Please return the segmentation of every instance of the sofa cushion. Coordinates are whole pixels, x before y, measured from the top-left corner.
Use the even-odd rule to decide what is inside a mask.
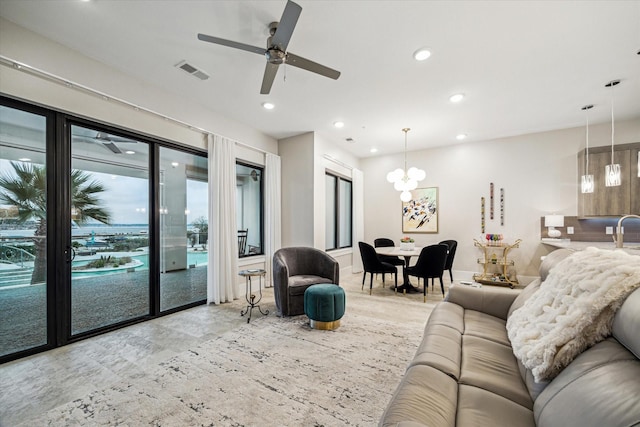
[[[453,328],[462,334],[464,331],[464,322],[463,318],[464,314],[464,310],[462,306],[444,301],[445,302],[438,303],[430,315],[427,324],[427,328],[431,325],[441,325]]]
[[[494,341],[507,346],[511,345],[508,339],[506,329],[506,321],[502,319],[483,313],[473,310],[465,310],[464,317],[464,321],[465,329],[464,334],[467,336],[474,336]]]
[[[418,365],[408,368],[400,384],[396,390],[382,417],[380,426],[416,426],[422,424],[429,427],[455,427],[458,387],[456,381],[438,370],[428,366]],[[403,424],[410,420],[413,423]]]
[[[507,318],[511,316],[513,312],[523,306],[525,301],[534,293],[535,293],[541,284],[541,279],[536,279],[525,287],[521,292],[515,299],[511,305],[508,311]]]
[[[637,357],[640,358],[640,334],[638,331],[638,325],[640,325],[640,289],[636,289],[625,301],[616,314],[613,325],[612,335],[623,345]]]
[[[459,383],[478,387],[502,396],[519,404],[529,409],[533,409],[533,403],[520,375],[516,359],[512,352],[511,347],[486,339],[464,335],[462,339],[462,358],[461,371]]]
[[[521,427],[535,427],[534,419],[532,410],[524,407],[504,397],[481,388],[467,385],[460,385],[459,389],[457,419],[456,425],[461,426],[488,427],[512,427],[516,426]]]
[[[558,263],[567,257],[574,253],[574,251],[569,249],[559,249],[553,251],[543,258],[539,269],[540,277],[540,281],[545,281],[551,269],[555,267]]]
[[[538,426],[543,427],[560,425],[560,421],[563,426],[634,426],[640,424],[640,361],[614,338],[608,338],[582,353],[570,364],[548,385],[535,402],[534,409],[534,417]]]
[[[449,290],[444,300],[456,304],[467,309],[479,311],[506,320],[508,311],[516,297],[520,294],[521,289],[510,289],[505,287],[487,286],[477,288],[459,284],[455,284],[450,286]]]
[[[518,359],[518,366],[520,373],[525,385],[529,392],[531,398],[534,403],[539,395],[545,388],[549,382],[545,380],[536,381],[532,372],[529,368],[528,370]]]
[[[328,284],[333,283],[332,280],[327,278],[313,275],[297,275],[289,277],[289,295],[304,295],[305,290],[310,286],[314,284]]]
[[[460,366],[462,347],[461,348],[462,334],[455,329],[442,325],[431,325],[426,327],[422,341],[410,365],[426,365],[438,369],[452,378],[458,381],[460,374]]]

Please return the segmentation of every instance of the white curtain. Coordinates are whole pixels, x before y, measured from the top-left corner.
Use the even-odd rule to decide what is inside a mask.
[[[237,288],[236,284],[238,269],[237,261],[238,253],[238,248],[236,218],[236,196],[235,143],[228,139],[215,135],[208,135],[209,166],[208,172],[209,186],[209,251],[207,279],[207,303],[217,304],[231,301],[237,298]]]
[[[359,273],[363,271],[363,267],[358,244],[359,241],[364,241],[364,194],[363,171],[354,168],[352,171],[352,219],[353,223],[352,238],[352,273]]]
[[[272,286],[272,259],[274,254],[281,246],[281,160],[279,156],[267,152],[265,162],[265,219],[264,223],[265,233],[265,246],[264,250],[265,256],[265,265],[267,286]]]

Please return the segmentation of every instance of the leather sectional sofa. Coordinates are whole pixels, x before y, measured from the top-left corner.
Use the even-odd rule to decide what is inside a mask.
[[[540,277],[520,292],[503,288],[486,286],[478,288],[462,285],[451,286],[447,299],[435,307],[426,325],[422,342],[381,418],[379,425],[404,427],[477,426],[495,427],[558,426],[640,426],[640,287],[630,294],[615,315],[612,335],[582,352],[550,382],[535,382],[532,373],[522,365],[514,355],[506,330],[507,318],[529,298],[546,278],[551,268],[570,254],[569,250],[562,249],[553,252],[546,257],[540,268]]]

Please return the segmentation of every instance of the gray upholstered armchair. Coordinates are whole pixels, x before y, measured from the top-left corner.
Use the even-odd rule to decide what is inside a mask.
[[[281,316],[292,316],[304,313],[304,292],[310,285],[324,283],[332,283],[339,284],[339,265],[337,261],[325,252],[311,247],[289,247],[278,250],[273,256],[273,279],[275,300],[277,309]]]

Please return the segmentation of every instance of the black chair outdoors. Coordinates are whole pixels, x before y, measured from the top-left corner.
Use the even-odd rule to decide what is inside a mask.
[[[395,266],[380,260],[373,246],[370,245],[364,242],[359,242],[359,246],[364,270],[362,282],[362,289],[363,289],[366,276],[367,273],[370,273],[370,295],[372,290],[373,278],[373,273],[382,273],[383,283],[384,288],[385,274],[390,273],[394,274],[395,280],[395,289],[397,292],[397,269]]]
[[[400,258],[395,256],[383,255],[378,255],[379,259],[383,262],[397,266],[404,266],[404,261]],[[394,241],[388,238],[378,238],[374,240],[374,247],[395,247]]]
[[[238,230],[238,251],[239,257],[243,257],[245,255],[247,242],[248,233],[248,229],[244,230]]]
[[[423,295],[424,293],[424,300],[426,303],[426,294],[428,286],[428,279],[432,279],[432,287],[435,278],[439,279],[443,296],[444,296],[444,287],[442,278],[447,257],[448,245],[439,244],[424,247],[421,251],[417,261],[415,265],[410,267],[406,267],[404,272],[408,275],[424,279]]]
[[[451,283],[453,283],[452,268],[453,263],[457,247],[457,240],[445,240],[438,243],[440,244],[444,244],[448,246],[448,253],[447,258],[444,269],[445,271],[448,270],[450,275]]]

